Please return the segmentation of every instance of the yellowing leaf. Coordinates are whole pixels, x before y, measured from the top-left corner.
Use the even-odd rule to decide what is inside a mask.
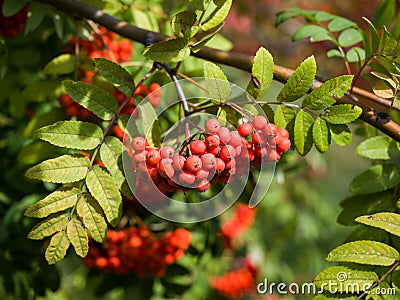
[[[64,258],[68,249],[70,245],[70,242],[65,231],[61,231],[56,234],[51,238],[50,243],[48,246],[46,250],[45,255],[47,262],[51,265],[56,263]]]

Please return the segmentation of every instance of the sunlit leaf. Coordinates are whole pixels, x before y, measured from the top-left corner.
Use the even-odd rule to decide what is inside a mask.
[[[265,95],[269,88],[271,84],[273,78],[274,66],[273,58],[269,51],[262,47],[261,46],[256,53],[253,64],[252,69],[252,75],[253,79],[250,82],[247,88],[247,92],[255,99],[257,100],[261,98]],[[253,80],[257,82],[257,86],[253,81]]]
[[[400,236],[400,215],[396,213],[388,212],[382,212],[371,215],[367,215],[358,217],[355,221],[366,225],[382,229],[388,232],[397,236]]]
[[[307,154],[310,150],[313,144],[312,127],[314,120],[312,116],[303,110],[300,110],[297,114],[295,119],[294,132],[294,142],[297,150],[299,154],[303,155]]]
[[[229,82],[226,76],[222,70],[216,65],[210,62],[204,62],[204,75],[206,79],[206,85],[209,92],[209,95],[212,101],[214,100],[217,103],[222,103],[229,99],[231,92],[231,87]]]
[[[50,216],[33,227],[29,233],[28,238],[37,240],[42,239],[45,237],[53,235],[55,233],[66,229],[69,221],[70,213],[68,212],[63,212],[61,213],[57,213]]]
[[[67,235],[66,231],[62,231],[57,233],[51,238],[49,245],[48,245],[46,250],[45,255],[47,262],[51,265],[56,263],[64,258],[68,249],[70,245],[70,242],[67,236]]]
[[[69,54],[61,54],[47,63],[43,71],[47,74],[50,75],[58,75],[69,74],[74,72],[76,63],[75,64],[76,59],[75,55]]]
[[[232,0],[220,0],[218,1],[214,1],[215,5],[216,3],[216,7],[214,10],[205,21],[201,23],[201,26],[202,30],[207,31],[216,27],[222,23],[224,21],[228,14],[232,4]]]
[[[67,226],[67,236],[74,248],[77,255],[81,257],[85,257],[87,255],[89,248],[88,242],[89,242],[88,236],[84,227],[81,219],[77,214],[73,214],[73,215]]]
[[[190,49],[188,45],[189,40],[186,38],[175,38],[172,39],[155,43],[149,46],[144,49],[143,54],[146,58],[158,62],[173,63],[182,61],[187,58],[190,54]]]
[[[287,124],[291,121],[296,117],[296,111],[292,108],[285,106],[281,105],[276,108],[274,116],[274,121],[275,125],[279,128],[286,128]]]
[[[338,104],[340,105],[331,106],[328,111],[322,117],[328,122],[334,124],[344,124],[349,123],[356,120],[361,114],[362,113],[362,109],[361,108],[357,106],[353,106],[350,104]]]
[[[318,151],[322,153],[326,152],[329,148],[330,144],[330,134],[329,127],[326,121],[318,117],[315,121],[313,125],[313,139],[316,147]]]

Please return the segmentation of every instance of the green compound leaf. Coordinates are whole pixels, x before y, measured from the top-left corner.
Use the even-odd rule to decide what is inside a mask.
[[[326,121],[332,124],[344,124],[349,123],[356,120],[361,114],[362,113],[362,109],[360,107],[356,106],[353,107],[351,104],[341,104],[339,105],[332,106],[328,109],[330,110],[322,116]]]
[[[53,59],[45,66],[44,70],[43,70],[45,74],[52,75],[61,75],[73,73],[75,69],[75,62],[76,58],[75,55],[69,54],[62,54]]]
[[[109,223],[113,226],[117,226],[121,217],[122,211],[122,200],[121,195],[113,179],[109,173],[108,173],[98,165],[94,165],[92,169],[88,174],[86,178],[86,184],[92,196],[97,200],[104,212]]]
[[[318,288],[322,288],[327,291],[333,287],[335,291],[340,293],[347,292],[352,292],[349,287],[357,291],[363,291],[367,290],[372,287],[373,283],[379,279],[378,275],[374,272],[368,271],[357,270],[342,266],[333,266],[327,268],[321,272],[314,278],[313,282]]]
[[[337,125],[333,124],[329,124],[330,131],[332,139],[334,140],[336,144],[340,146],[344,146],[350,144],[352,140],[352,134],[350,128],[345,124],[341,124]]]
[[[366,194],[379,192],[387,190],[394,187],[400,183],[400,175],[399,170],[397,165],[386,164],[384,165],[380,164],[371,167],[366,171],[360,174],[353,179],[350,185],[350,191],[354,194]]]
[[[399,236],[400,236],[400,215],[396,213],[386,212],[381,212],[383,213],[378,213],[371,215],[369,215],[361,216],[355,219],[356,222],[364,224],[370,226],[382,229],[394,235]]]
[[[123,149],[122,141],[115,137],[109,136],[105,138],[105,139],[100,149],[100,156],[101,160],[107,168],[110,173],[114,179],[115,183],[119,189],[121,187],[125,179],[121,166],[121,162],[122,158],[121,157]]]
[[[388,160],[391,158],[391,154],[395,153],[395,152],[399,151],[398,145],[390,138],[386,136],[376,136],[363,141],[358,145],[355,151],[358,155],[371,159],[377,159]]]
[[[335,94],[339,98],[343,96],[350,87],[353,77],[352,75],[342,75],[344,76],[339,76],[331,79],[322,84],[321,86],[311,92],[304,100],[302,104],[304,106],[315,110],[319,110],[331,105],[336,102],[333,98]]]
[[[316,74],[316,62],[314,56],[310,56],[302,62],[299,66],[290,77],[278,95],[276,100],[283,102],[291,102],[296,100],[305,95],[310,88],[313,82],[314,78]]]
[[[186,38],[176,38],[172,39],[155,43],[149,46],[144,49],[143,54],[146,58],[158,62],[173,63],[182,61],[190,56],[190,47],[188,46],[189,40]]]
[[[100,118],[104,120],[110,120],[118,113],[119,107],[117,100],[109,93],[102,89],[93,85],[82,82],[74,82],[70,80],[65,80],[63,84],[67,93],[69,94],[72,99],[84,107],[92,112]]]
[[[256,53],[253,64],[252,69],[252,75],[253,79],[249,84],[247,88],[247,92],[254,98],[257,100],[261,98],[265,95],[269,88],[271,84],[273,77],[274,67],[274,63],[273,58],[269,51],[262,47],[261,46]],[[257,86],[254,84],[253,80],[258,83]]]
[[[73,246],[77,255],[83,258],[87,255],[89,247],[88,243],[89,239],[80,217],[75,214],[74,214],[69,222],[67,226],[67,236],[69,240]]]
[[[296,111],[292,108],[285,106],[281,105],[276,108],[274,116],[274,121],[275,125],[279,128],[286,128],[286,127],[290,121],[291,122],[296,116]]]
[[[47,160],[27,170],[25,176],[30,179],[35,179],[47,182],[62,183],[67,183],[79,181],[85,177],[88,168],[90,164],[90,160],[86,157],[77,157],[69,155],[65,155],[52,159]]]
[[[88,193],[85,193],[78,203],[77,206],[77,213],[82,220],[85,227],[88,231],[91,237],[96,241],[101,243],[105,241],[107,230],[107,224],[104,218],[104,216],[101,208],[97,201]]]
[[[331,140],[330,137],[331,137],[329,127],[326,121],[318,117],[315,121],[313,125],[313,139],[316,147],[319,152],[322,153],[326,152],[329,148]]]
[[[214,5],[215,3],[216,7],[214,10],[205,21],[201,23],[201,28],[203,31],[207,31],[216,27],[222,23],[224,21],[228,14],[232,4],[232,0],[214,0]]]
[[[74,187],[70,188],[61,188],[55,191],[43,199],[33,204],[27,208],[25,212],[25,216],[31,217],[42,218],[46,217],[51,214],[59,212],[74,206],[78,199],[79,193],[80,195],[80,190]]]
[[[362,35],[359,30],[358,30],[354,28],[350,28],[345,30],[339,35],[338,40],[339,45],[343,47],[348,47],[359,43],[363,41],[363,39]]]
[[[45,253],[45,257],[47,261],[50,265],[54,264],[64,258],[68,249],[70,245],[70,242],[67,235],[66,231],[61,231],[56,234],[52,237],[48,246]]]
[[[173,17],[171,21],[171,25],[172,29],[176,36],[181,37],[191,38],[192,37],[197,33],[199,29],[198,26],[194,26],[194,25],[196,21],[196,13],[192,11],[182,11],[177,14]]]
[[[301,39],[309,37],[311,42],[328,41],[333,41],[333,40],[328,31],[324,28],[320,26],[316,25],[304,25],[295,31],[292,37],[292,41],[297,41]]]
[[[341,245],[333,250],[327,255],[326,260],[330,262],[351,262],[361,264],[384,266],[391,266],[394,262],[400,258],[400,255],[397,250],[392,247],[380,242],[362,240],[364,241],[357,241],[348,243]]]
[[[38,240],[42,239],[45,237],[50,236],[55,233],[63,230],[67,227],[69,220],[70,212],[63,212],[61,213],[57,213],[40,222],[32,228],[28,235],[28,238]]]
[[[231,87],[229,82],[226,76],[222,70],[216,65],[210,62],[204,62],[204,75],[206,79],[205,83],[207,88],[209,92],[209,95],[212,101],[214,101],[218,104],[222,102],[222,103],[229,99],[231,92]]]
[[[132,95],[135,85],[134,81],[132,77],[123,67],[118,64],[106,59],[102,58],[94,58],[95,64],[99,72],[106,80],[114,85],[114,86],[128,97]]]
[[[313,143],[312,128],[314,121],[313,117],[309,114],[303,110],[300,110],[297,114],[295,119],[294,132],[294,141],[296,148],[300,155],[304,155],[308,153],[311,148]]]
[[[56,146],[82,150],[89,150],[93,149],[100,143],[103,133],[102,129],[98,125],[91,123],[79,121],[59,121],[57,123],[37,129],[34,133],[34,136],[50,143]]]

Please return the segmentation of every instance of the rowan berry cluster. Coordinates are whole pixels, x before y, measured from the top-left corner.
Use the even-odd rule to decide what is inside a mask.
[[[253,264],[247,259],[245,259],[241,267],[218,276],[211,277],[210,282],[211,287],[215,289],[218,293],[226,298],[231,299],[240,299],[246,295],[254,293],[254,290],[257,273],[257,270]]]
[[[83,260],[85,265],[90,268],[95,268],[107,273],[122,274],[135,274],[140,277],[148,276],[157,277],[162,277],[168,266],[184,256],[184,252],[189,246],[191,239],[191,233],[183,228],[179,228],[174,231],[169,232],[161,238],[157,236],[145,225],[140,227],[129,227],[118,231],[108,230],[106,241],[102,244],[91,242],[88,255]]]
[[[105,58],[117,62],[126,62],[131,60],[131,56],[133,51],[133,47],[131,42],[126,39],[117,39],[118,36],[114,33],[109,31],[103,27],[99,27],[99,33],[94,33],[91,40],[83,38],[79,38],[79,45],[83,52],[85,56],[92,58]],[[72,37],[70,41],[70,47],[71,51],[77,42],[76,37]]]
[[[2,9],[4,1],[5,0],[0,0],[0,35],[6,38],[11,38],[15,36],[22,31],[25,25],[28,15],[28,7],[24,6],[19,12],[12,16],[6,17],[3,15],[3,11]]]
[[[273,124],[269,123],[264,116],[258,116],[250,123],[243,123],[238,126],[238,130],[231,131],[226,127],[221,126],[217,119],[209,119],[205,124],[205,131],[201,135],[205,139],[190,139],[190,142],[186,143],[181,150],[177,151],[170,146],[164,146],[157,148],[149,146],[145,137],[135,137],[132,141],[132,161],[138,175],[137,184],[142,190],[151,179],[163,194],[170,194],[178,190],[197,189],[200,193],[209,189],[210,183],[219,182],[227,183],[233,181],[233,175],[239,176],[243,174],[250,165],[256,165],[263,161],[274,162],[280,159],[281,154],[287,151],[290,147],[287,130],[278,128]]]

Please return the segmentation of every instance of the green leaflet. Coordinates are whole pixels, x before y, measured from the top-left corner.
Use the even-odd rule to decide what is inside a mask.
[[[67,183],[79,181],[85,177],[88,168],[90,164],[90,160],[86,157],[77,157],[69,155],[64,155],[59,157],[52,159],[47,160],[37,165],[32,167],[26,171],[26,177],[30,179],[34,179],[41,180],[46,182],[63,183]]]
[[[363,17],[364,21],[366,21],[368,25],[371,36],[371,53],[375,53],[378,51],[380,40],[379,35],[375,27],[372,22],[365,17]]]
[[[209,95],[212,101],[214,101],[218,104],[227,100],[228,100],[231,94],[231,87],[229,82],[226,76],[220,68],[216,65],[210,62],[204,62],[204,75],[206,79],[205,83],[207,88],[209,92]]]
[[[344,146],[350,144],[352,140],[352,134],[350,128],[345,124],[340,124],[336,125],[334,124],[330,124],[329,126],[332,139],[334,140],[336,144],[340,146]]]
[[[336,16],[329,22],[328,27],[328,29],[332,32],[336,32],[341,31],[347,28],[356,26],[356,23],[353,22],[345,18]]]
[[[324,119],[328,122],[334,124],[344,124],[349,123],[356,120],[361,114],[362,113],[362,109],[360,107],[356,106],[353,107],[351,104],[339,104],[341,105],[336,105],[329,108],[329,110],[321,117]]]
[[[108,81],[114,85],[114,86],[128,97],[132,95],[135,84],[131,75],[122,67],[118,64],[106,59],[102,58],[94,58],[95,64],[101,75]]]
[[[115,137],[109,136],[105,138],[105,139],[100,149],[100,156],[101,160],[107,168],[110,173],[114,179],[116,184],[118,188],[120,188],[125,179],[124,175],[122,171],[121,162],[121,157],[123,149],[123,146],[120,140]]]
[[[379,192],[387,190],[394,187],[400,183],[400,175],[399,170],[397,165],[385,164],[386,165],[379,164],[381,165],[375,165],[371,167],[366,171],[360,174],[354,178],[350,184],[350,191],[354,194],[366,194]]]
[[[399,147],[398,143],[396,143],[390,138],[386,136],[376,136],[363,141],[358,145],[355,151],[359,155],[371,159],[379,159],[386,160],[390,159],[392,155],[394,155],[399,151]]]
[[[20,11],[24,6],[28,4],[29,1],[27,0],[5,0],[7,1],[3,1],[4,3],[2,7],[2,13],[4,17],[9,17],[14,15]]]
[[[104,212],[109,223],[113,226],[117,226],[119,222],[122,212],[122,201],[120,193],[116,186],[114,181],[110,174],[108,173],[98,165],[94,165],[92,169],[88,174],[86,178],[86,184],[92,196],[97,200]]]
[[[357,270],[342,266],[333,266],[327,268],[321,272],[315,277],[313,281],[318,288],[322,287],[329,292],[329,287],[335,286],[338,292],[346,292],[346,287],[350,286],[354,287],[358,291],[363,291],[367,289],[372,286],[374,282],[378,280],[378,276],[375,272],[367,271]]]
[[[273,78],[274,68],[274,63],[273,58],[269,51],[262,47],[260,47],[256,53],[253,64],[252,69],[252,79],[249,83],[247,87],[247,91],[253,98],[257,100],[262,98],[268,90],[271,84]],[[255,84],[253,81],[257,81],[257,87]]]
[[[50,75],[58,75],[69,74],[75,71],[75,55],[69,54],[62,54],[48,62],[43,71],[47,74]]]
[[[329,148],[330,144],[330,134],[329,127],[326,121],[318,117],[315,121],[313,125],[313,139],[316,147],[318,151],[322,153],[326,152]]]
[[[77,205],[77,213],[82,220],[85,227],[88,231],[91,237],[96,241],[101,243],[105,240],[107,229],[107,224],[104,218],[102,210],[98,203],[89,193],[85,193],[82,198]]]
[[[283,87],[283,88],[278,95],[277,100],[283,102],[291,102],[296,100],[305,95],[310,88],[313,82],[314,78],[316,74],[316,62],[314,56],[310,56],[302,62],[299,66],[290,77]]]
[[[32,217],[41,218],[46,217],[51,214],[62,211],[75,205],[75,204],[78,199],[80,192],[78,188],[72,187],[74,188],[70,188],[64,189],[62,188],[55,191],[43,199],[33,204],[27,208],[25,212],[25,216]]]
[[[295,119],[294,132],[294,142],[297,150],[299,154],[303,155],[307,154],[310,150],[312,146],[313,142],[312,131],[312,127],[314,120],[312,116],[303,110],[300,110],[297,114]]]
[[[88,236],[81,220],[80,217],[75,214],[74,214],[69,222],[67,226],[67,236],[69,240],[73,246],[77,255],[81,257],[85,257],[87,255],[89,247],[88,243],[89,241]]]
[[[201,29],[205,31],[207,31],[216,27],[222,23],[224,21],[228,14],[232,4],[232,0],[214,0],[216,7],[214,10],[205,21],[201,23]]]
[[[201,48],[209,42],[215,37],[217,38],[218,36],[218,32],[223,28],[224,24],[224,23],[225,22],[221,23],[219,27],[212,32],[208,34],[201,38],[202,39],[196,42],[191,45],[191,51],[195,53],[196,53],[201,50]],[[224,49],[219,49],[222,50]],[[227,41],[226,43],[228,43]],[[226,46],[225,44],[224,46]]]
[[[314,90],[304,99],[302,103],[303,107],[307,107],[316,110],[320,110],[335,103],[335,101],[333,98],[335,94],[337,97],[341,98],[350,87],[353,77],[352,75],[342,75],[344,76],[339,76],[331,79],[322,84],[321,86]]]
[[[50,236],[57,232],[64,230],[67,226],[69,221],[70,213],[68,212],[63,212],[61,213],[57,213],[52,215],[46,219],[35,225],[29,233],[28,238],[37,240],[42,239],[45,237]]]
[[[94,149],[100,143],[103,133],[102,129],[95,124],[86,122],[78,121],[60,121],[54,124],[40,128],[34,132],[34,136],[50,143],[57,146],[61,147],[65,147],[73,149],[88,150]]]
[[[198,26],[194,26],[194,25],[196,21],[196,13],[192,11],[182,11],[175,15],[171,20],[171,25],[172,29],[176,36],[181,37],[190,38],[194,36],[198,31],[199,30]]]
[[[397,250],[392,247],[380,242],[362,240],[364,241],[357,241],[343,244],[333,250],[327,255],[326,260],[330,262],[351,262],[355,263],[372,265],[385,266],[391,266],[394,262],[400,258],[400,255]]]
[[[378,213],[371,215],[369,215],[361,216],[355,219],[356,222],[364,224],[370,226],[382,229],[388,232],[397,236],[400,236],[400,215],[396,213],[386,212],[381,212],[383,213]]]
[[[110,120],[118,113],[119,107],[117,101],[111,94],[100,88],[93,85],[82,82],[74,82],[70,80],[66,80],[62,82],[66,91],[72,99],[78,103],[92,112],[100,118],[104,120]]]
[[[50,265],[55,263],[61,260],[65,257],[67,251],[70,245],[70,242],[65,231],[61,231],[56,234],[52,237],[48,246],[45,253],[45,257],[47,261]]]
[[[340,33],[338,40],[339,45],[343,47],[348,47],[357,44],[363,40],[363,38],[359,30],[358,30],[354,28],[349,28]]]
[[[311,42],[326,41],[333,41],[333,40],[328,31],[324,28],[320,26],[316,25],[303,25],[303,26],[297,29],[292,36],[292,41],[297,41],[301,39],[309,37]]]
[[[296,116],[296,111],[292,108],[285,106],[281,105],[276,108],[274,116],[274,121],[275,125],[279,128],[286,128],[289,122],[293,120]]]
[[[172,39],[155,43],[145,48],[142,54],[148,59],[159,62],[171,63],[183,61],[185,59],[190,56],[190,49],[188,45],[189,41],[187,38],[176,38]]]

